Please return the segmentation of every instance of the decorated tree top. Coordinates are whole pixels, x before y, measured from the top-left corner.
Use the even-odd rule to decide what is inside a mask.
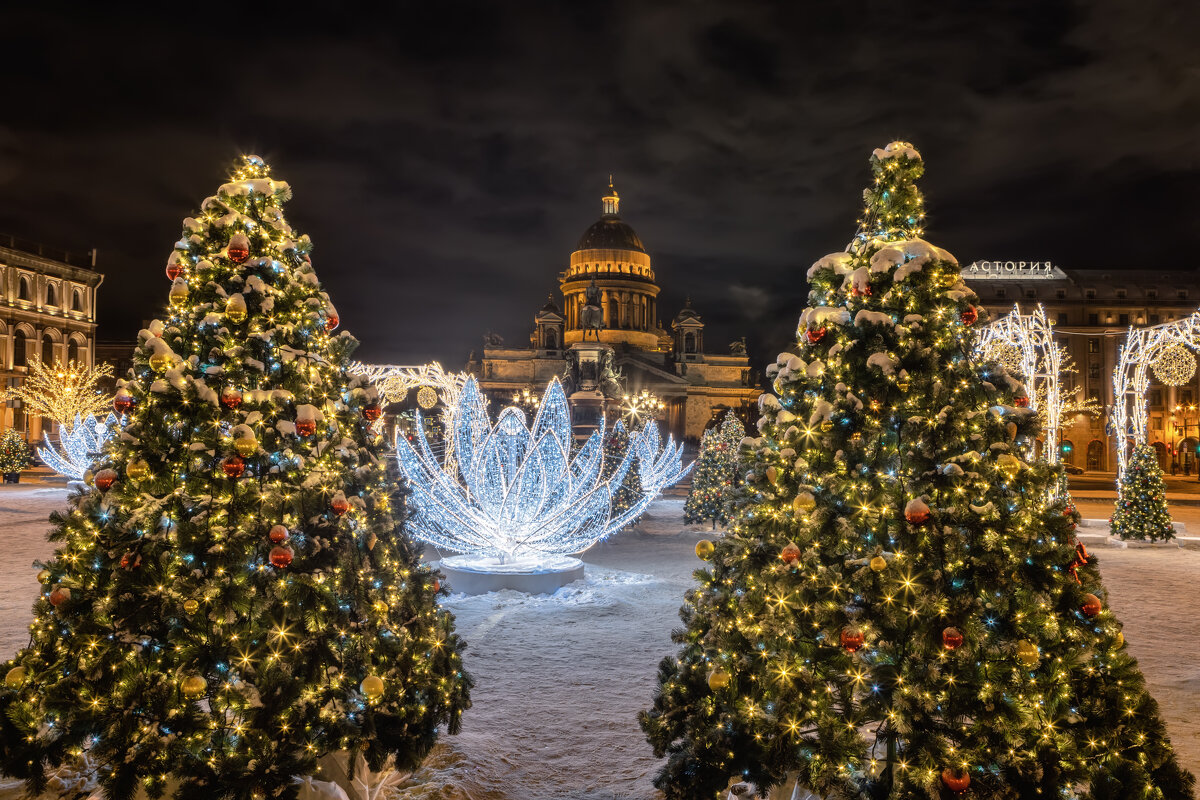
[[[334,332],[338,318],[312,267],[309,239],[293,231],[281,212],[291,190],[256,156],[245,156],[227,182],[185,224],[167,265],[171,312],[139,333],[132,372],[115,401],[125,423],[97,466],[93,488],[71,497],[72,511],[55,519],[58,550],[46,567],[30,647],[18,655],[0,702],[13,725],[3,731],[1,756],[39,790],[45,768],[87,745],[100,765],[107,797],[128,798],[140,784],[153,792],[177,783],[179,798],[275,796],[332,751],[361,754],[374,769],[392,758],[403,768],[414,766],[432,745],[440,724],[456,731],[469,687],[451,617],[435,604],[440,583],[399,528],[404,509],[388,492],[380,441],[369,426],[381,413],[373,388],[346,372],[355,339]]]

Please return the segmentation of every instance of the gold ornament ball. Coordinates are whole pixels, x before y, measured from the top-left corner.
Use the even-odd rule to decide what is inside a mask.
[[[163,373],[173,365],[173,359],[171,355],[166,353],[158,352],[151,356],[149,360],[150,366],[157,372]]]
[[[1123,632],[1118,631],[1116,635],[1116,644],[1117,648],[1123,647],[1125,642]]]
[[[806,513],[814,508],[816,504],[815,498],[810,492],[802,491],[796,497],[793,502],[794,511],[799,514]]]
[[[245,437],[234,440],[234,448],[238,454],[244,457],[249,457],[257,453],[259,446],[258,441],[252,437]]]
[[[1039,650],[1036,644],[1028,640],[1024,640],[1017,643],[1016,650],[1016,654],[1019,661],[1028,668],[1033,668],[1039,663],[1040,657]]]
[[[187,599],[183,605],[185,612],[189,614],[194,614],[199,610],[200,606],[199,602],[194,599]]]
[[[142,480],[150,474],[150,468],[147,462],[141,459],[136,459],[128,464],[126,469],[126,473],[129,478],[133,480]]]
[[[896,383],[901,392],[907,392],[911,383],[907,380],[901,380]]]
[[[83,478],[85,485],[89,486],[93,486],[94,476],[94,472],[89,469],[84,472]]]
[[[707,678],[708,685],[711,690],[717,691],[726,687],[731,681],[731,674],[720,668],[716,668],[709,672]]]
[[[715,545],[710,540],[702,539],[695,546],[695,552],[697,556],[703,560],[708,560],[712,555],[715,549]]]
[[[36,577],[39,583],[45,584],[50,580],[51,576],[50,571],[46,569],[42,569],[37,573]]]
[[[193,675],[184,679],[181,685],[181,690],[185,697],[194,698],[201,696],[205,693],[207,686],[207,681],[201,676]]]
[[[823,432],[829,432],[833,430],[834,425],[832,421],[828,420],[823,420],[820,424],[820,430]]]
[[[1019,459],[1010,454],[1001,454],[996,461],[997,466],[1002,470],[1009,473],[1014,473],[1020,469],[1021,463]]]
[[[777,481],[779,472],[777,468],[773,466],[768,466],[765,472],[768,483],[775,484]]]
[[[389,605],[384,600],[380,599],[374,602],[373,605],[375,611],[380,614],[385,614],[389,609]]]
[[[434,407],[438,401],[438,397],[436,391],[430,387],[424,386],[419,389],[417,395],[417,401],[421,408],[430,409]]]
[[[1152,361],[1151,366],[1155,376],[1164,384],[1170,386],[1177,386],[1184,385],[1190,382],[1196,371],[1196,359],[1192,352],[1183,344],[1176,342],[1165,347]]]
[[[188,300],[188,289],[184,286],[173,286],[169,294],[169,300],[172,305],[182,305]]]
[[[8,688],[19,688],[25,681],[27,674],[27,669],[23,666],[19,665],[9,670],[5,677],[5,683]]]
[[[383,679],[374,675],[369,675],[361,683],[360,688],[364,696],[370,701],[378,700],[384,694],[385,686]]]
[[[887,560],[882,555],[875,555],[869,562],[870,569],[875,572],[881,572],[887,568],[888,564]]]
[[[225,311],[227,317],[235,323],[239,323],[245,320],[247,316],[247,311],[244,305],[238,303],[234,300],[230,300],[227,304]]]

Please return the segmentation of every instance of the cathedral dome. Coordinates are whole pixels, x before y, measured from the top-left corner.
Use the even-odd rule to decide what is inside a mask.
[[[577,245],[576,251],[597,249],[612,250],[627,250],[646,253],[643,243],[633,228],[621,220],[618,214],[619,204],[619,197],[613,186],[610,175],[609,194],[603,198],[604,213],[600,220],[589,227],[581,237]]]

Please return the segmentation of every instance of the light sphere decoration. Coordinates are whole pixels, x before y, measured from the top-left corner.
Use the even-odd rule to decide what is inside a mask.
[[[1165,385],[1172,386],[1184,385],[1191,381],[1196,372],[1196,358],[1188,347],[1180,343],[1172,343],[1163,348],[1152,362],[1151,368],[1158,380]]]
[[[119,426],[115,415],[110,413],[103,422],[98,422],[92,414],[84,418],[76,415],[75,421],[69,430],[64,426],[61,430],[57,449],[47,441],[46,446],[37,448],[38,456],[44,464],[70,480],[83,482],[85,472],[93,465],[100,455],[105,444]]]
[[[630,447],[606,480],[603,476],[607,432],[603,422],[574,454],[570,410],[560,382],[552,380],[530,425],[523,410],[511,405],[500,412],[494,424],[489,421],[484,397],[473,377],[464,385],[448,434],[455,458],[445,464],[432,450],[418,412],[413,441],[397,436],[396,449],[401,474],[409,489],[409,530],[418,538],[439,548],[463,554],[442,559],[441,567],[456,592],[478,593],[504,588],[549,592],[583,576],[582,562],[572,557],[615,533],[640,516],[661,491],[684,476],[692,467],[682,465],[682,445],[675,445],[671,436],[663,445],[655,422],[630,435]],[[612,498],[636,458],[643,493],[621,513],[612,514]]]
[[[438,403],[438,397],[436,391],[432,388],[428,386],[423,386],[418,389],[416,400],[419,406],[424,409],[431,409]]]

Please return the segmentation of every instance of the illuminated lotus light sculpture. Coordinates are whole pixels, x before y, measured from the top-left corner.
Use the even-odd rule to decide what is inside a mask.
[[[455,591],[472,594],[510,587],[535,592],[548,592],[583,576],[583,563],[572,557],[635,520],[662,489],[681,479],[692,466],[682,466],[682,445],[676,446],[670,436],[663,446],[655,423],[632,435],[631,443],[620,463],[604,478],[604,422],[572,457],[570,407],[557,379],[547,388],[532,424],[527,424],[524,412],[516,407],[505,408],[491,426],[484,399],[472,377],[462,389],[451,432],[455,461],[447,466],[437,458],[427,440],[419,416],[412,443],[405,436],[397,439],[397,459],[410,491],[408,528],[415,536],[439,548],[463,554],[442,559],[441,565]],[[634,460],[638,459],[642,494],[633,505],[616,517],[611,516],[611,501]]]
[[[61,428],[59,445],[61,453],[51,445],[37,448],[38,456],[47,466],[66,477],[76,481],[82,481],[86,472],[102,451],[104,443],[111,437],[117,423],[116,417],[111,412],[102,424],[91,414],[84,418],[77,414],[73,426],[68,430]]]

